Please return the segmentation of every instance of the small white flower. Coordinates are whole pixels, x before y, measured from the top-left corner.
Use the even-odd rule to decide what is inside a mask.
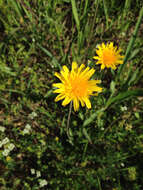
[[[25,129],[30,130],[31,130],[31,127],[28,123],[25,127]]]
[[[6,149],[2,152],[3,156],[8,156],[8,155],[10,151],[7,149]]]
[[[41,172],[40,171],[36,171],[36,174],[37,178],[41,177]]]
[[[11,151],[15,148],[15,145],[12,143],[10,143],[8,147],[8,150]]]
[[[39,183],[40,187],[43,187],[49,183],[44,179],[42,179]]]
[[[123,163],[121,163],[121,166],[124,167],[126,165]]]
[[[24,129],[23,132],[24,135],[27,134],[31,133],[30,132],[28,129]]]
[[[31,168],[30,172],[31,170],[31,174],[35,174],[35,169]]]
[[[104,131],[104,127],[101,127],[101,130]]]
[[[3,145],[8,143],[9,141],[9,139],[7,137],[3,139],[2,142]]]
[[[5,127],[0,126],[0,131],[3,132],[5,131]]]
[[[37,113],[35,112],[31,112],[33,113],[29,114],[29,118],[31,119],[35,119],[33,118],[37,117]]]
[[[121,111],[127,111],[127,107],[125,106],[121,106]]]

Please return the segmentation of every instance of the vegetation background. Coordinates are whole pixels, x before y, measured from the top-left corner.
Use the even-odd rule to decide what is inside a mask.
[[[56,190],[143,190],[143,25],[142,21],[143,11],[143,0],[137,0],[39,0],[0,0],[0,132],[0,190],[37,190],[41,189]],[[52,83],[57,81],[54,75],[55,71],[59,72],[62,65],[67,65],[70,69],[72,60],[89,65],[96,69],[96,79],[101,79],[104,90],[98,97],[92,99],[92,109],[81,108],[79,112],[72,111],[70,122],[70,138],[67,137],[67,130],[66,125],[70,106],[62,107],[61,102],[55,103],[54,99],[56,95],[52,93]],[[124,65],[119,67],[115,72],[107,68],[101,72],[100,66],[96,66],[92,58],[96,54],[95,50],[97,45],[103,42],[112,42],[117,46],[122,48],[125,56]]]

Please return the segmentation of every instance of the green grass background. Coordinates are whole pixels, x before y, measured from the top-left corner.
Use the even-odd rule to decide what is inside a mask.
[[[7,157],[3,155],[3,151],[7,148],[8,144],[4,145],[0,148],[0,190],[37,190],[41,189],[50,190],[143,190],[143,24],[142,20],[143,14],[143,4],[142,0],[43,0],[0,0],[0,126],[4,127],[5,131],[0,133],[0,138],[1,142],[6,136],[16,147],[11,151]],[[53,99],[57,96],[52,93],[52,83],[57,82],[54,72],[59,72],[62,65],[66,65],[70,68],[73,60],[96,68],[95,78],[102,80],[101,86],[105,89],[99,96],[91,98],[92,105],[92,109],[81,108],[78,113],[72,110],[69,129],[70,139],[67,135],[67,122],[69,106],[62,107],[61,102],[55,103]],[[91,58],[95,55],[96,46],[102,42],[106,43],[112,41],[117,46],[122,48],[125,56],[124,64],[115,71],[107,69],[101,72],[100,67],[95,65],[95,61]],[[22,133],[28,123],[31,127],[29,134]],[[40,177],[31,173],[31,169],[42,172]],[[41,188],[39,182],[44,178],[48,184]]]

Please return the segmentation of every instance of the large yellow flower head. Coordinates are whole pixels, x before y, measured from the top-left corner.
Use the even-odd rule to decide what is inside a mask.
[[[120,54],[122,50],[121,49],[117,49],[116,45],[114,48],[113,43],[114,42],[109,42],[111,43],[107,43],[106,45],[103,43],[97,47],[96,53],[98,55],[93,57],[93,58],[99,61],[96,62],[96,64],[101,64],[101,69],[104,69],[105,67],[114,69],[115,70],[117,65],[122,64],[123,64],[123,57],[125,57]]]
[[[62,67],[62,70],[58,74],[56,71],[55,76],[58,77],[61,81],[61,83],[55,83],[52,85],[58,89],[54,90],[54,93],[58,93],[60,94],[56,97],[55,101],[58,101],[64,99],[62,103],[63,106],[65,106],[71,102],[72,100],[74,108],[74,109],[76,112],[79,108],[79,104],[80,102],[82,106],[86,106],[85,105],[90,109],[91,107],[91,103],[89,99],[90,96],[93,95],[97,94],[97,92],[101,92],[102,90],[102,88],[97,86],[98,83],[100,83],[100,80],[89,80],[93,74],[94,74],[95,70],[88,67],[86,67],[86,69],[84,64],[79,65],[81,66],[79,68],[76,62],[72,62],[72,67],[71,71],[65,66]]]

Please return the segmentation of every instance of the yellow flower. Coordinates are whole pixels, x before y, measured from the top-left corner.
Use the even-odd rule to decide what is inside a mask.
[[[55,137],[55,140],[58,141],[59,141],[59,137]]]
[[[117,65],[122,64],[123,64],[123,57],[125,56],[120,55],[121,51],[122,51],[121,49],[117,49],[116,45],[114,48],[113,43],[114,42],[109,42],[111,43],[107,43],[106,45],[103,43],[97,47],[98,49],[96,50],[97,56],[92,57],[97,60],[99,60],[95,63],[97,64],[101,64],[101,69],[104,69],[105,67],[114,69],[115,70]]]
[[[79,68],[76,62],[72,62],[72,67],[71,71],[64,65],[62,68],[61,72],[59,73],[56,72],[55,75],[57,77],[61,80],[61,83],[54,83],[53,86],[59,89],[54,90],[54,93],[58,93],[60,94],[56,97],[55,101],[58,101],[64,99],[62,103],[63,106],[65,106],[71,102],[72,100],[74,108],[74,109],[76,112],[79,108],[79,104],[80,102],[82,106],[86,106],[85,105],[90,109],[91,108],[91,104],[89,98],[91,95],[95,95],[94,91],[95,92],[101,92],[102,90],[102,88],[97,86],[98,83],[100,83],[100,80],[89,80],[94,73],[95,71],[94,69],[90,69],[88,66],[86,69],[84,64],[79,65],[81,66]]]
[[[6,159],[7,161],[11,161],[12,160],[10,156],[7,156]]]

